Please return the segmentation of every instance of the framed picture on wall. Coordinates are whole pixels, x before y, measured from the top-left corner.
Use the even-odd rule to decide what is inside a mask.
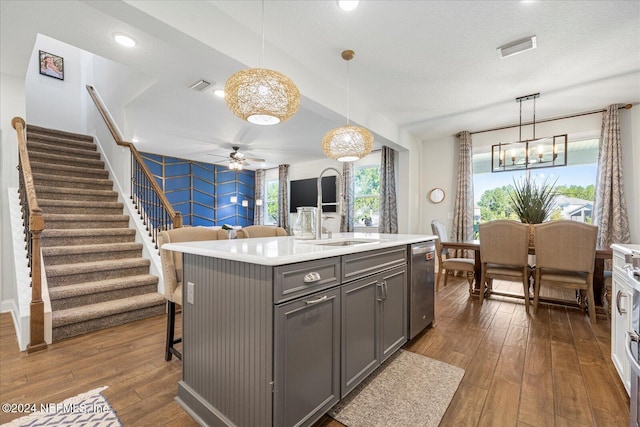
[[[55,78],[57,79],[64,80],[64,61],[62,57],[40,50],[39,53],[40,70],[40,74]]]

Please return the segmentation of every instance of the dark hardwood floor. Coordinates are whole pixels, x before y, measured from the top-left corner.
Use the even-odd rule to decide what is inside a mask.
[[[490,297],[481,308],[477,299],[469,298],[466,281],[457,278],[438,292],[436,299],[436,326],[429,329],[406,345],[406,349],[464,368],[466,373],[442,421],[441,426],[626,426],[629,422],[628,398],[610,359],[610,323],[602,314],[592,327],[586,314],[572,308],[541,306],[537,315],[525,315],[523,300]],[[110,386],[103,392],[125,426],[193,426],[197,425],[174,401],[181,372],[181,361],[164,362],[165,317],[160,316],[66,340],[52,345],[45,351],[29,355],[19,352],[10,314],[5,313],[0,316],[0,403],[54,403],[101,386]],[[0,413],[0,423],[8,422],[21,414]],[[325,416],[316,426],[341,426]]]

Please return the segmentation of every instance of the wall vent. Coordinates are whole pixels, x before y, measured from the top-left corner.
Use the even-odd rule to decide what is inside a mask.
[[[497,48],[497,52],[500,58],[505,58],[522,52],[533,49],[537,47],[537,40],[535,35],[529,37],[512,42]]]
[[[205,80],[201,79],[194,83],[189,86],[190,89],[201,92],[211,86],[211,83]]]

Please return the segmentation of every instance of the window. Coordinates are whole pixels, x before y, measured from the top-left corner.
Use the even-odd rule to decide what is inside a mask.
[[[277,225],[278,221],[278,201],[279,179],[274,179],[265,181],[266,201],[264,213],[264,225]]]
[[[354,176],[355,189],[354,198],[354,214],[355,226],[378,226],[379,220],[380,198],[380,165],[370,166],[355,167]]]
[[[568,162],[567,166],[529,170],[530,178],[541,184],[546,179],[551,183],[556,182],[556,206],[550,219],[571,219],[591,223],[595,188],[599,139],[590,139],[587,140],[568,142]],[[485,147],[481,147],[473,156],[474,180],[474,229],[477,233],[478,223],[499,219],[518,219],[509,206],[509,192],[513,187],[514,180],[520,179],[526,176],[526,171],[490,173],[490,153]]]

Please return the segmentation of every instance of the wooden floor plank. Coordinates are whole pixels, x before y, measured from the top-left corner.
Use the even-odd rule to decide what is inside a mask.
[[[610,321],[599,315],[597,325],[590,324],[587,314],[576,309],[542,304],[537,314],[525,313],[523,301],[506,297],[490,296],[481,306],[477,297],[469,297],[467,282],[462,277],[450,278],[448,286],[436,294],[436,326],[427,330],[406,345],[406,349],[464,368],[465,374],[441,422],[441,426],[515,426],[526,427],[549,426],[623,426],[629,423],[628,398],[610,359]],[[54,403],[100,386],[108,385],[104,393],[125,426],[194,426],[198,424],[174,401],[183,364],[178,360],[164,361],[165,317],[159,316],[54,343],[45,351],[29,355],[19,352],[11,315],[0,314],[0,402]],[[325,416],[313,427],[343,427],[340,423]],[[0,422],[16,419],[20,414],[0,414]],[[519,285],[499,284],[506,287]]]

